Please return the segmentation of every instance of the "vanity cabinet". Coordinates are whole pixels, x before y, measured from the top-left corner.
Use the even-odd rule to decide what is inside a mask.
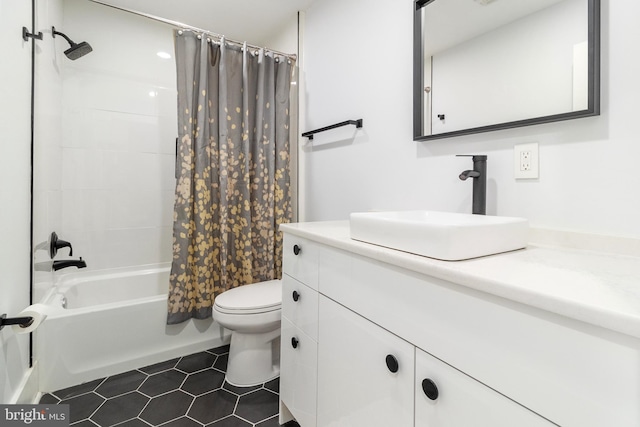
[[[327,298],[320,295],[319,315],[322,320],[319,326],[319,334],[322,345],[318,347],[318,402],[317,425],[325,427],[349,426],[354,427],[390,426],[399,427],[425,426],[434,427],[549,427],[553,425],[541,417],[487,387],[386,330]]]
[[[315,242],[285,232],[285,249],[281,381],[281,422],[295,417],[301,427],[470,427],[542,427],[556,425],[564,427],[640,427],[640,348],[639,339],[408,269],[402,253],[337,239],[339,248],[322,242],[332,241],[322,233]],[[385,263],[375,258],[380,253],[388,255]],[[295,290],[302,294],[296,303],[292,295]],[[297,338],[298,348],[293,348],[291,338]],[[303,248],[292,256],[296,244]]]
[[[301,426],[316,427],[318,320],[318,246],[310,241],[292,236],[284,236],[284,251],[281,342],[280,363],[281,367],[280,384],[280,424],[295,418]]]

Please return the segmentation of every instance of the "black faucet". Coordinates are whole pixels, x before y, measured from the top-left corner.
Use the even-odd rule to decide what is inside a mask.
[[[472,157],[473,163],[473,170],[464,170],[459,176],[460,179],[464,181],[468,178],[473,178],[472,214],[486,215],[486,169],[487,155],[471,155],[473,156],[457,155],[461,157]]]
[[[84,268],[86,267],[86,263],[80,256],[80,260],[67,259],[69,260],[59,260],[53,261],[52,267],[54,271],[70,267]]]

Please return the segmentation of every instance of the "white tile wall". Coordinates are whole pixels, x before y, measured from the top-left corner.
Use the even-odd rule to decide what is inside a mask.
[[[60,237],[73,243],[75,256],[83,256],[89,268],[98,269],[171,261],[172,223],[176,126],[176,84],[174,60],[162,60],[155,54],[159,51],[174,53],[172,27],[94,3],[74,0],[64,0],[64,24],[59,28],[75,41],[87,40],[94,49],[92,53],[75,61],[62,60],[63,116],[61,191],[62,196]],[[56,43],[55,50],[64,50],[63,43]]]
[[[35,110],[33,186],[33,221],[32,225],[35,267],[33,300],[37,302],[54,280],[53,273],[37,268],[42,264],[50,262],[46,243],[51,232],[60,230],[62,210],[61,190],[62,140],[62,95],[61,62],[64,55],[54,50],[54,40],[51,35],[51,26],[59,26],[62,22],[63,9],[62,0],[36,0],[36,27],[43,32],[43,39],[37,42],[35,65]]]

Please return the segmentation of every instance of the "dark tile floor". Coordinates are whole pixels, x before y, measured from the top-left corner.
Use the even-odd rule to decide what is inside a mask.
[[[229,347],[225,346],[175,359],[46,394],[40,400],[40,404],[70,404],[71,425],[78,427],[106,427],[111,426],[134,427],[162,426],[171,427],[278,427],[278,402],[279,380],[275,379],[260,386],[241,388],[230,385],[224,380]],[[293,421],[286,426],[298,426]]]

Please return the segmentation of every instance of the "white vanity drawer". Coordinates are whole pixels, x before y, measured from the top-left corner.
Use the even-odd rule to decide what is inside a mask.
[[[303,238],[285,233],[283,244],[283,268],[285,273],[312,288],[317,290],[318,284],[318,256],[319,250],[317,244]]]
[[[317,343],[285,318],[282,318],[281,351],[280,399],[302,427],[316,427],[317,367]]]
[[[317,341],[318,337],[318,292],[312,289],[300,282],[285,274],[283,278],[282,315],[311,338]]]

